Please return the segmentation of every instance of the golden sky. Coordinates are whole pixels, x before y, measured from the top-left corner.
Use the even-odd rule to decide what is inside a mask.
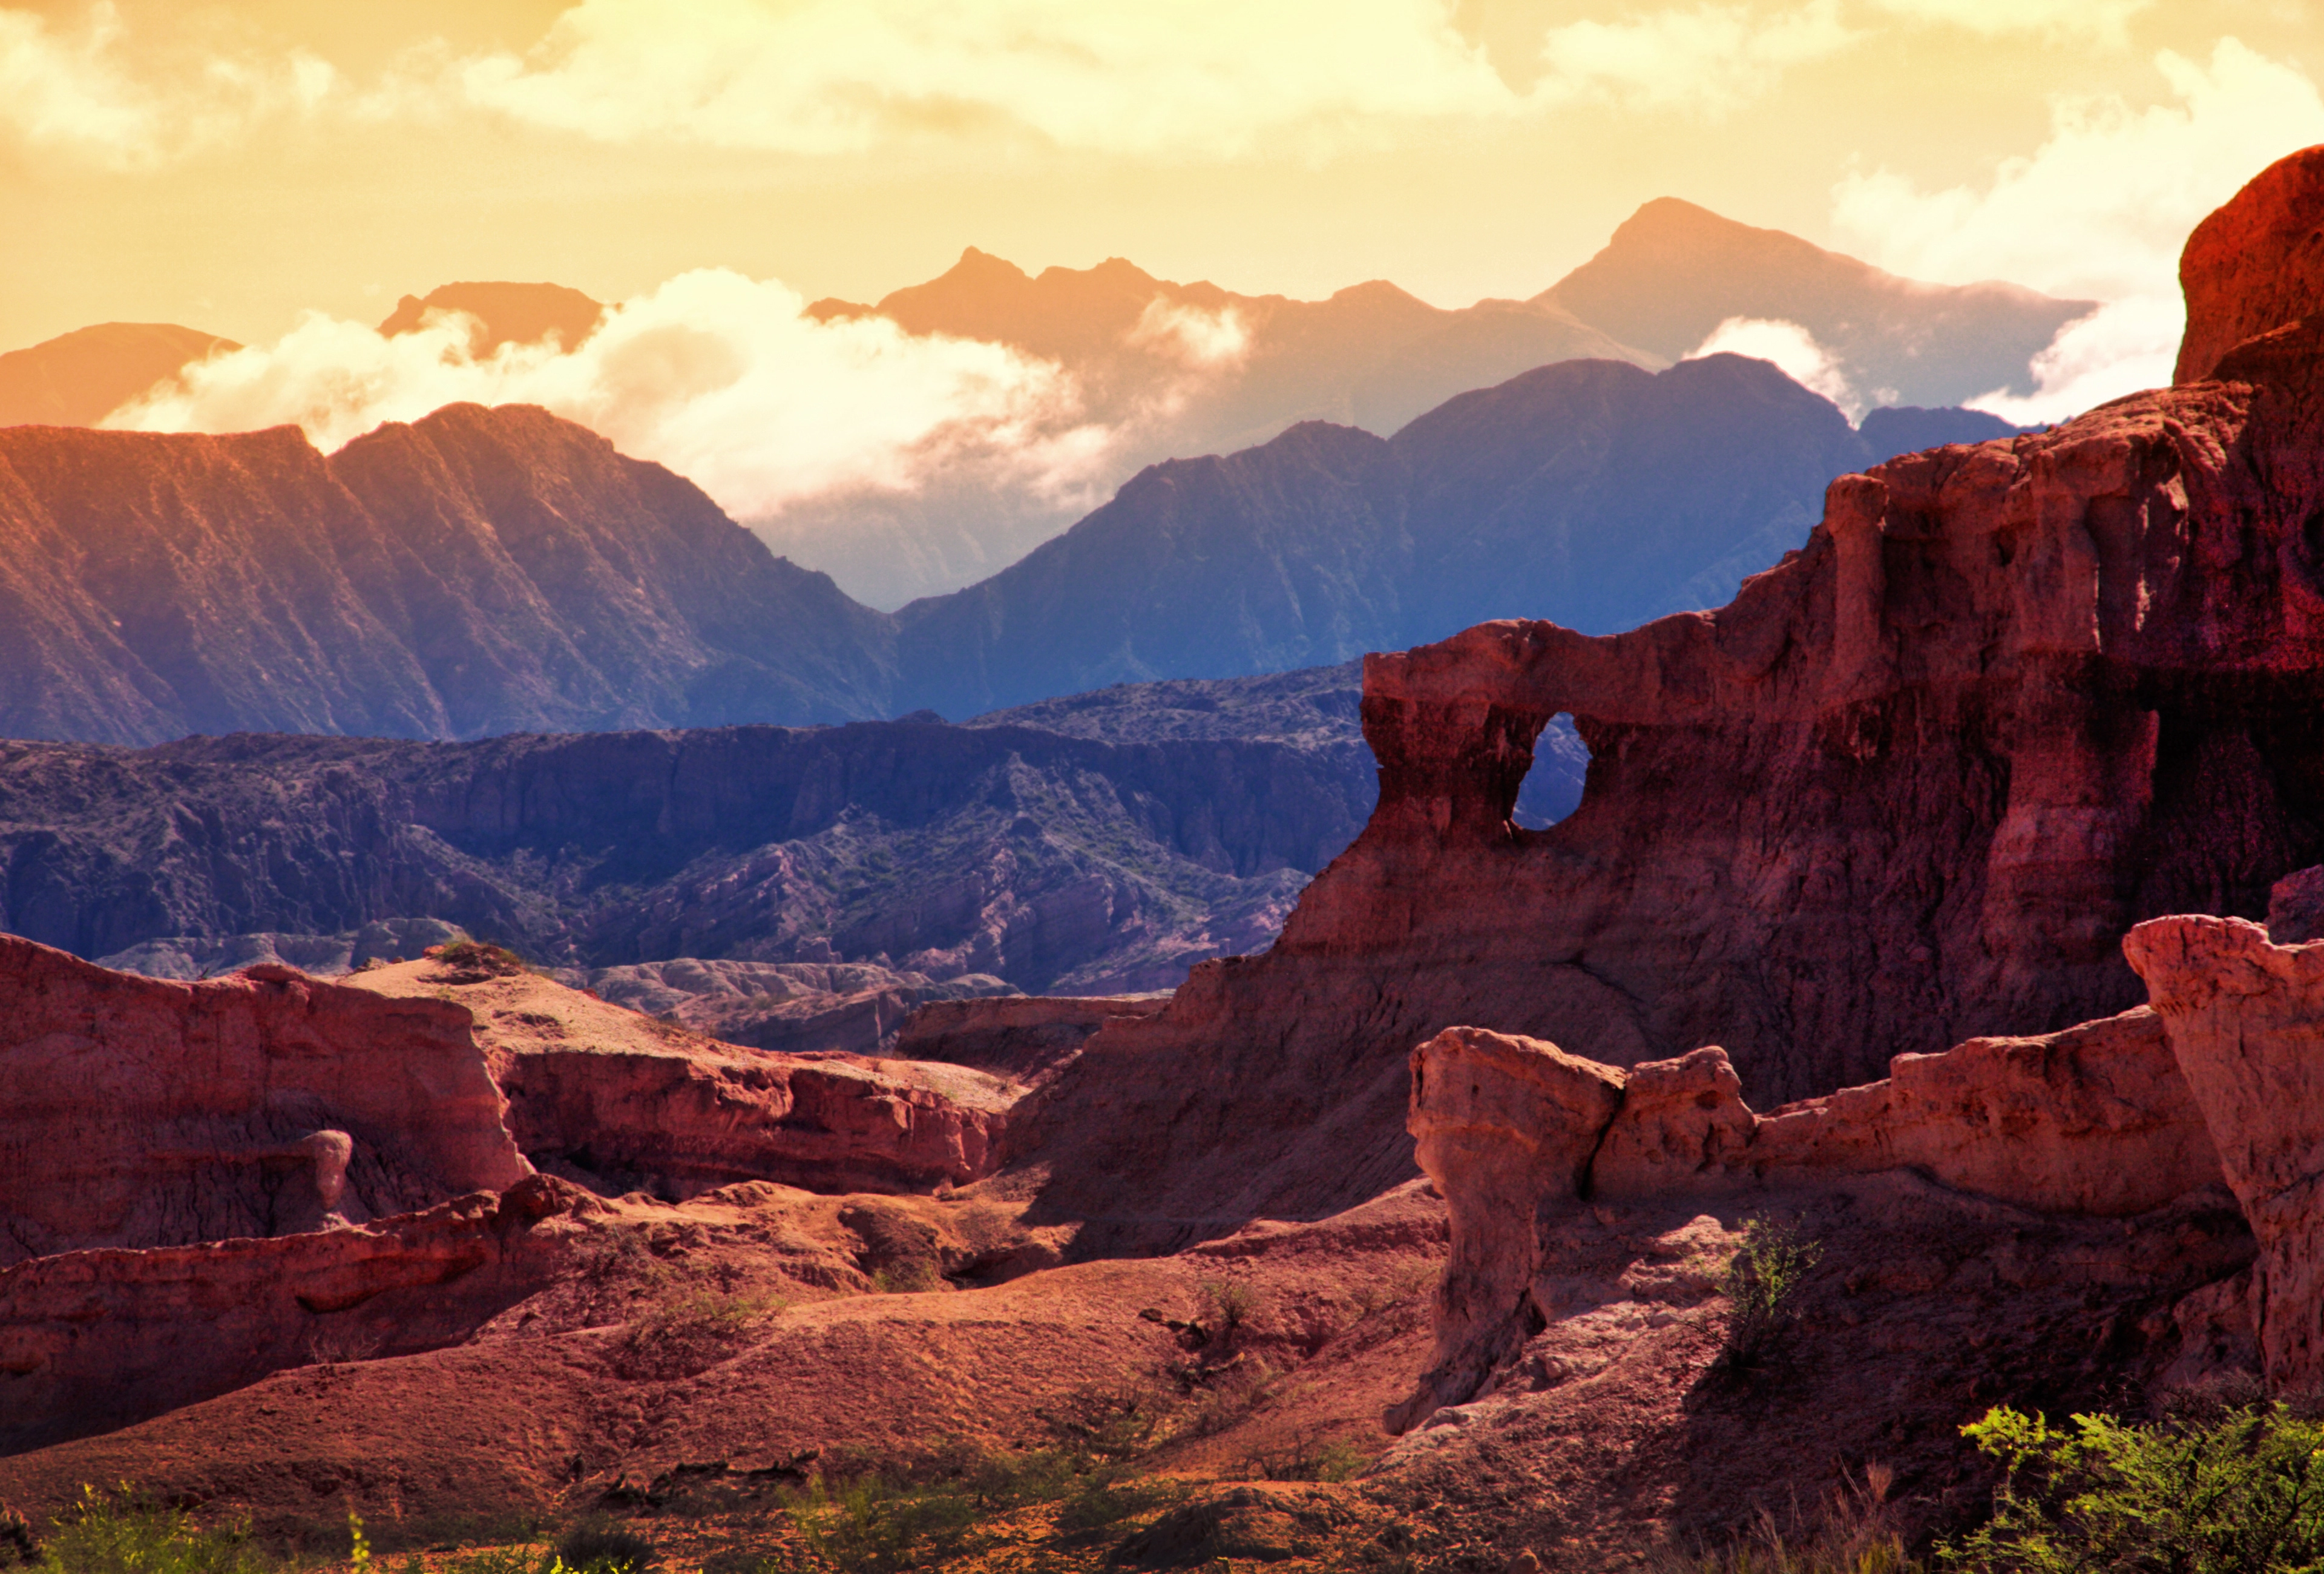
[[[376,321],[400,295],[456,279],[552,280],[621,300],[699,266],[864,300],[939,273],[969,244],[1036,268],[1126,256],[1160,275],[1310,297],[1382,276],[1443,305],[1537,292],[1592,252],[1640,201],[1670,193],[1929,278],[2010,277],[2049,290],[2117,297],[2157,291],[2187,227],[2273,156],[2324,138],[2324,20],[2294,0],[1783,0],[1671,5],[1636,0],[354,0],[39,2],[0,5],[1,349],[102,319],[173,320],[250,341],[275,339],[307,309]]]

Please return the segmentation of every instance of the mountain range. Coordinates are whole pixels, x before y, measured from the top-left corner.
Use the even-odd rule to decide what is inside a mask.
[[[989,578],[1059,532],[1148,465],[1259,446],[1300,422],[1322,421],[1387,437],[1447,400],[1554,362],[1604,358],[1656,371],[1698,350],[1720,324],[1736,317],[1791,321],[1813,335],[1863,403],[1943,407],[2000,388],[2025,391],[2029,359],[2093,302],[2052,300],[2010,285],[1937,286],[1899,278],[1783,233],[1743,225],[1669,198],[1642,207],[1591,260],[1529,301],[1488,300],[1457,310],[1436,308],[1381,280],[1312,302],[1158,279],[1119,257],[1085,270],[1051,267],[1036,275],[973,247],[946,273],[865,304],[830,298],[807,308],[819,320],[881,317],[909,332],[994,342],[1056,366],[1071,395],[1034,435],[1095,454],[1093,470],[1070,482],[1027,469],[1014,448],[957,451],[900,490],[885,481],[794,498],[770,517],[736,506],[775,552],[828,573],[856,599],[887,609]],[[90,423],[192,359],[232,345],[190,330],[106,326],[0,358],[0,426],[15,420]],[[440,311],[469,315],[473,354],[552,337],[568,351],[585,342],[609,310],[583,292],[550,283],[461,282],[401,300],[379,331],[405,333]],[[118,364],[100,376],[80,374],[75,403],[56,403],[51,362],[87,363],[111,343]],[[179,336],[173,353],[154,348],[156,332]]]
[[[689,483],[536,407],[451,405],[412,424],[389,423],[326,458],[292,428],[213,438],[28,426],[0,430],[0,736],[135,744],[245,729],[445,739],[512,732],[866,720],[927,708],[956,718],[1121,681],[1234,676],[1324,665],[1441,637],[1483,618],[1532,612],[1595,633],[1718,601],[1803,538],[1829,480],[1871,460],[1840,412],[1763,362],[1717,355],[1653,373],[1618,361],[1563,361],[1450,402],[1389,439],[1314,421],[1245,453],[1155,466],[1076,527],[985,583],[883,615],[770,551]]]

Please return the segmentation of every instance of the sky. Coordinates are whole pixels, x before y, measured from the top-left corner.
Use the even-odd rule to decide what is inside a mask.
[[[102,320],[179,321],[274,354],[141,422],[210,427],[299,418],[326,444],[434,398],[497,393],[608,409],[640,388],[641,349],[621,369],[524,366],[439,368],[450,348],[357,342],[401,296],[458,279],[549,280],[629,303],[664,362],[683,322],[750,321],[707,376],[786,390],[774,414],[730,395],[720,421],[653,449],[668,389],[599,421],[679,466],[778,416],[795,434],[742,468],[825,479],[713,494],[743,514],[837,477],[908,486],[900,455],[951,421],[1029,431],[1085,459],[1103,440],[1076,432],[1052,367],[854,329],[819,333],[797,310],[824,294],[865,301],[941,273],[970,245],[1037,270],[1125,256],[1158,276],[1308,298],[1383,277],[1440,306],[1536,294],[1592,254],[1641,202],[1668,194],[1936,282],[1997,278],[2110,304],[2052,347],[2041,398],[2004,412],[2050,420],[2151,375],[2177,337],[2175,255],[2190,227],[2275,156],[2324,140],[2324,7],[2288,0],[41,0],[0,7],[0,350]],[[362,391],[309,420],[319,380]]]

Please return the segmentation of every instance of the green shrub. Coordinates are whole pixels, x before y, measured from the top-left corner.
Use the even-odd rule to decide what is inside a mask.
[[[1720,1365],[1729,1371],[1743,1371],[1763,1364],[1797,1316],[1796,1293],[1821,1256],[1821,1246],[1801,1238],[1793,1227],[1762,1217],[1747,1220],[1742,1241],[1727,1266],[1721,1287],[1731,1305]]]
[[[510,977],[531,970],[515,952],[495,944],[470,940],[455,941],[438,947],[428,948],[422,955],[437,962],[444,971],[438,976],[449,983],[475,983],[496,977]]]
[[[1979,1531],[1939,1549],[1942,1567],[1986,1574],[2065,1574],[2124,1569],[2183,1574],[2285,1574],[2324,1566],[2324,1423],[2297,1417],[2281,1404],[2239,1404],[2139,1425],[2103,1415],[2073,1415],[2066,1427],[2002,1405],[1962,1430],[2004,1469],[1991,1519]]]
[[[273,1567],[241,1525],[208,1529],[198,1526],[183,1510],[161,1504],[124,1483],[109,1492],[85,1486],[77,1502],[58,1518],[42,1549],[39,1568],[58,1574],[258,1574]]]

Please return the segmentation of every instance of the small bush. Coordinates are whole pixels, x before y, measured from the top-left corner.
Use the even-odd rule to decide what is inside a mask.
[[[1894,1523],[1887,1499],[1895,1477],[1887,1467],[1875,1463],[1833,1495],[1814,1528],[1786,1536],[1773,1514],[1762,1508],[1748,1532],[1719,1551],[1665,1565],[1685,1574],[1921,1574],[1923,1566],[1909,1555]]]
[[[1720,1364],[1732,1372],[1761,1366],[1797,1317],[1796,1294],[1822,1254],[1820,1245],[1802,1239],[1792,1227],[1763,1217],[1747,1220],[1742,1241],[1726,1269],[1722,1288],[1730,1301],[1729,1319]]]
[[[641,1574],[661,1561],[659,1551],[650,1540],[631,1529],[605,1519],[588,1519],[574,1525],[558,1542],[555,1553],[559,1563],[576,1574]]]
[[[499,945],[470,940],[449,942],[441,946],[427,948],[423,955],[439,964],[438,980],[467,985],[529,972],[529,967],[517,954]]]
[[[1252,1287],[1237,1282],[1203,1281],[1198,1287],[1205,1320],[1209,1321],[1222,1338],[1231,1343],[1249,1323],[1259,1305],[1259,1295]]]
[[[59,1517],[43,1548],[39,1567],[58,1574],[259,1574],[272,1568],[272,1560],[263,1555],[243,1525],[205,1529],[196,1524],[184,1511],[160,1504],[124,1483],[109,1492],[85,1486],[78,1500]]]
[[[32,1565],[40,1561],[42,1548],[29,1520],[6,1504],[0,1502],[0,1569]]]
[[[658,1304],[632,1320],[619,1347],[615,1366],[624,1376],[667,1378],[693,1375],[724,1359],[748,1338],[754,1323],[783,1307],[781,1299],[765,1294],[724,1294],[701,1291]]]
[[[1246,1476],[1259,1480],[1341,1482],[1352,1477],[1364,1466],[1363,1455],[1348,1440],[1327,1439],[1318,1428],[1300,1430],[1278,1447],[1256,1449],[1245,1455],[1243,1466]]]
[[[1941,1568],[1986,1574],[2078,1574],[2115,1569],[2166,1570],[2172,1574],[2291,1574],[2324,1565],[2324,1423],[2297,1417],[2281,1404],[2245,1404],[2142,1425],[2103,1415],[2074,1415],[2063,1428],[2002,1405],[1962,1430],[2004,1470],[1990,1521],[1972,1534],[1939,1548]]]

